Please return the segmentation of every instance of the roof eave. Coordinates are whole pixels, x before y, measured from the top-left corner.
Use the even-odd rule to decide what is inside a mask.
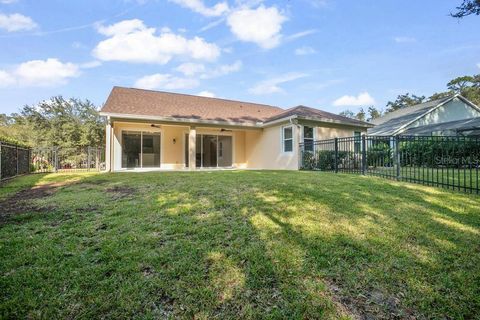
[[[253,123],[249,123],[229,121],[205,120],[201,119],[187,118],[182,118],[168,117],[145,115],[139,115],[118,113],[104,112],[100,112],[99,114],[106,117],[118,119],[135,120],[156,121],[170,123],[179,123],[187,125],[209,125],[222,126],[239,127],[256,128],[260,128],[262,123],[261,122]]]
[[[300,117],[296,117],[300,120],[304,120],[322,123],[333,124],[349,126],[354,127],[359,127],[370,128],[375,127],[373,126],[375,125],[364,122],[365,123],[354,123],[343,121],[336,120],[332,119],[321,118],[304,116],[298,116]]]

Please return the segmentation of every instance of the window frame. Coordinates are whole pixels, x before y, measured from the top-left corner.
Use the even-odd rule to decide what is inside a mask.
[[[315,127],[304,125],[302,127],[302,133],[303,149],[304,151],[313,152],[315,151],[314,145],[315,137]],[[305,138],[305,128],[310,128],[312,131],[312,138]],[[311,146],[311,150],[308,150],[305,148],[307,144],[306,144],[305,140],[311,141],[311,143],[309,145]]]
[[[293,125],[287,125],[281,127],[281,148],[282,153],[286,153],[289,154],[294,152],[294,130]],[[285,148],[286,144],[285,143],[286,141],[290,141],[292,142],[291,149],[290,151],[286,151]],[[285,138],[285,130],[287,129],[291,129],[291,138]]]

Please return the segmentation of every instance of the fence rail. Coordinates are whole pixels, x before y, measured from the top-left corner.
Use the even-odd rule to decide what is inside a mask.
[[[74,147],[70,148],[60,147],[47,147],[27,148],[17,145],[0,141],[0,181],[21,175],[30,173],[84,171],[100,171],[105,170],[105,152],[104,148],[96,147]]]
[[[43,147],[32,149],[32,172],[61,172],[84,171],[100,171],[105,169],[105,156],[103,148],[95,147],[74,147],[70,148],[62,147]]]
[[[0,181],[3,180],[14,177],[18,175],[26,174],[30,172],[30,155],[31,150],[28,148],[0,141]]]
[[[392,179],[480,194],[480,137],[467,137],[457,136],[453,137],[439,136],[358,136],[316,141],[300,145],[301,159],[301,168],[305,170],[315,170],[350,173],[372,175]]]

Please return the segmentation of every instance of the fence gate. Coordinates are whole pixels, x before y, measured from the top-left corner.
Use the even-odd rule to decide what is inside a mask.
[[[98,171],[105,170],[105,154],[103,148],[95,147],[40,147],[32,149],[32,172],[59,172],[82,171]]]
[[[352,173],[371,175],[403,181],[448,188],[473,193],[480,194],[480,137],[472,136],[370,136],[358,136],[316,141],[308,143],[300,144],[301,162],[301,168],[305,170],[313,170]]]

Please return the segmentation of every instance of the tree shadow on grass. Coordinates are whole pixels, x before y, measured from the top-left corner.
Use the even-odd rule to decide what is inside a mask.
[[[440,205],[428,199],[435,190],[427,189],[423,191],[409,188],[401,184],[393,184],[380,180],[367,178],[368,185],[355,185],[362,181],[356,178],[353,184],[348,177],[339,176],[335,182],[325,184],[319,183],[312,187],[309,183],[292,186],[293,190],[272,187],[269,191],[270,197],[275,197],[291,203],[297,201],[305,204],[306,210],[299,215],[298,208],[285,212],[278,210],[278,205],[272,205],[267,215],[271,221],[282,228],[289,239],[303,247],[314,258],[310,261],[342,287],[347,298],[352,301],[359,294],[363,299],[356,306],[361,307],[378,304],[392,314],[403,313],[403,317],[416,311],[427,315],[437,311],[439,316],[466,317],[473,316],[478,308],[478,287],[472,286],[478,280],[479,248],[479,228],[480,216],[477,202],[471,197],[440,191],[441,196],[445,196],[446,205]],[[303,219],[310,217],[312,223],[317,223],[320,227],[305,231]],[[450,207],[459,203],[466,209],[463,214],[452,211]],[[332,195],[332,190],[341,191],[340,195]],[[311,203],[316,203],[317,207],[307,208]],[[328,257],[326,262],[318,257]],[[345,184],[342,188],[339,183]]]
[[[438,203],[432,191],[412,190],[401,185],[377,179],[292,172],[203,172],[194,173],[117,174],[87,177],[80,182],[63,188],[43,204],[57,203],[59,212],[69,212],[86,203],[96,203],[97,213],[45,233],[44,237],[22,238],[31,231],[38,231],[42,221],[41,217],[24,227],[32,229],[2,237],[15,259],[4,266],[1,270],[17,270],[1,285],[10,298],[1,307],[5,314],[30,315],[36,310],[43,316],[60,317],[137,317],[150,318],[167,317],[212,318],[338,318],[338,306],[332,302],[332,289],[351,310],[361,315],[387,318],[423,315],[468,317],[479,307],[475,273],[478,263],[478,233],[478,215],[472,215],[470,198],[464,195],[449,197],[451,203]],[[135,191],[132,195],[112,198],[106,189],[128,186]],[[460,217],[453,209],[465,202],[465,215]],[[26,288],[21,295],[14,289],[20,282]],[[455,225],[436,220],[439,214]],[[23,243],[15,252],[13,244],[21,239]],[[25,248],[35,243],[34,253]]]

